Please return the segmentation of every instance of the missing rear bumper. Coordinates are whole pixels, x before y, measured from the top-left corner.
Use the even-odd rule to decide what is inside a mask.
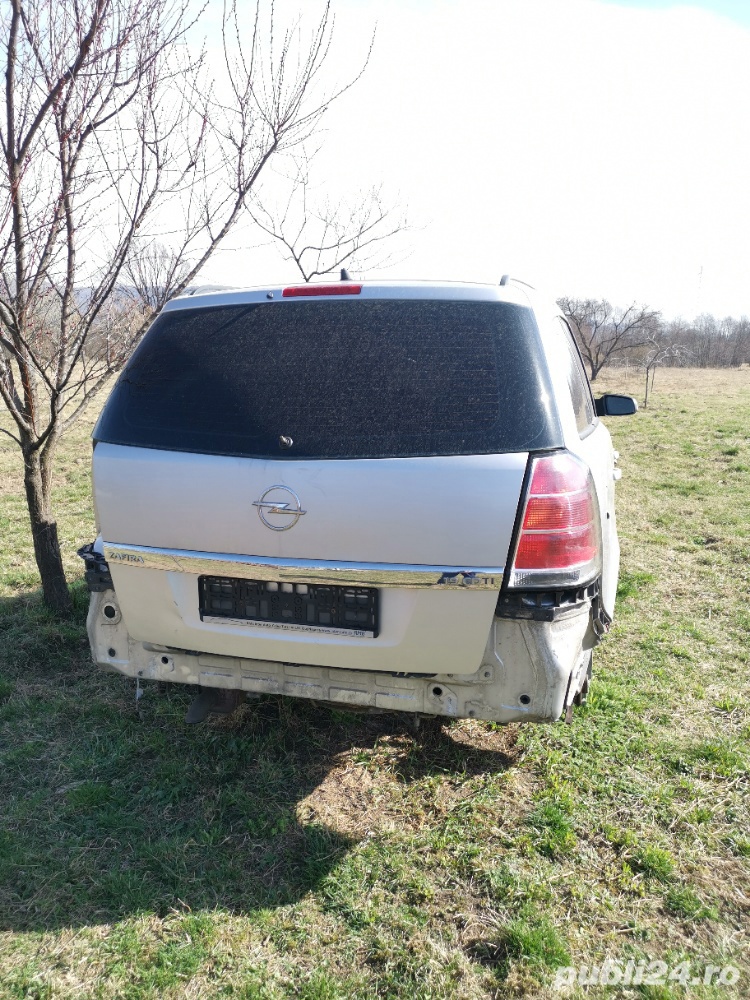
[[[480,719],[504,723],[524,721],[552,722],[563,714],[585,679],[591,649],[597,640],[592,624],[592,603],[587,599],[554,621],[495,617],[478,670],[470,674],[436,673],[432,676],[346,669],[218,655],[135,640],[129,633],[113,589],[92,591],[87,624],[93,657],[99,667],[141,680],[169,681],[254,695],[282,695],[366,710],[405,712],[414,715]]]

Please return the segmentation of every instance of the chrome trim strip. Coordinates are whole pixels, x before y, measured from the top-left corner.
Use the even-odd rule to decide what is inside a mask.
[[[457,589],[500,590],[504,568],[486,567],[434,566],[417,564],[361,563],[209,553],[103,542],[104,559],[112,565],[130,566],[201,575],[211,575],[279,582],[329,583],[343,585],[381,587]]]

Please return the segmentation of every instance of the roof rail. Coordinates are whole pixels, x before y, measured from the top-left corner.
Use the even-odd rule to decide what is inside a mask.
[[[521,279],[514,277],[512,277],[508,274],[504,274],[499,282],[500,286],[506,286],[512,283],[516,285],[521,285],[532,290],[536,291],[535,286]]]
[[[186,287],[178,297],[186,296],[190,296],[212,292],[234,290],[236,286],[221,284],[205,284]]]

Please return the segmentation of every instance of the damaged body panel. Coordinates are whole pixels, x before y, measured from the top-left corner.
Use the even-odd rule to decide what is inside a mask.
[[[180,683],[244,691],[248,696],[268,694],[307,698],[333,705],[378,711],[401,711],[423,715],[481,719],[505,723],[517,721],[553,722],[563,716],[585,683],[592,647],[599,641],[592,627],[590,597],[553,622],[494,617],[478,668],[469,674],[414,672],[400,676],[394,672],[326,667],[321,665],[287,663],[186,650],[133,639],[125,625],[114,590],[92,592],[87,627],[94,659],[98,666],[136,679]]]

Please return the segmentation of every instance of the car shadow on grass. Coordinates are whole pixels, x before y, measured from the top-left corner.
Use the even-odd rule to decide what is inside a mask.
[[[0,600],[0,929],[40,930],[113,921],[133,914],[221,908],[239,914],[287,905],[318,889],[361,837],[298,808],[339,767],[361,764],[363,776],[372,760],[391,783],[407,788],[434,774],[460,779],[506,769],[513,761],[512,739],[477,728],[476,736],[430,723],[415,735],[410,720],[399,716],[352,716],[300,701],[268,698],[247,703],[233,716],[189,728],[183,718],[195,690],[179,685],[149,685],[138,702],[133,681],[97,671],[89,662],[84,620],[87,594],[74,586],[74,611],[65,619],[46,611],[36,593]]]

